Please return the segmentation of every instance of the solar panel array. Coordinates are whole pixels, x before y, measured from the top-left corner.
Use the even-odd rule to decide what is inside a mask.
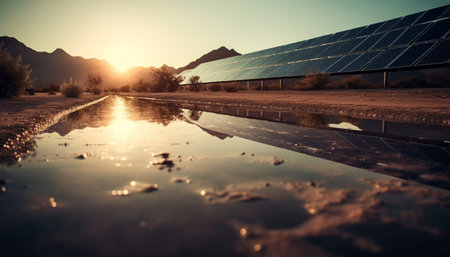
[[[184,71],[182,74],[185,78],[182,84],[189,84],[188,79],[195,75],[199,76],[203,83],[234,81],[302,76],[309,73],[323,72],[332,74],[337,73],[362,72],[382,70],[403,69],[433,65],[448,65],[450,61],[450,4],[441,7],[373,24],[302,41],[242,55],[201,64],[194,69]]]

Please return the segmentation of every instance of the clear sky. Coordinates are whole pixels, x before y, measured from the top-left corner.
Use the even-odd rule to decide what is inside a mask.
[[[448,4],[449,0],[263,0],[75,0],[0,0],[0,35],[14,37],[37,51],[53,52],[56,48],[62,48],[71,55],[89,58],[93,57],[106,60],[121,69],[132,66],[159,66],[166,64],[176,67],[183,66],[205,53],[222,46],[233,48],[241,53],[247,53],[377,22]]]

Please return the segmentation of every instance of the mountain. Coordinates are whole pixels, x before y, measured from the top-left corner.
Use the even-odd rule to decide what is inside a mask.
[[[175,71],[179,74],[185,70],[192,69],[196,67],[202,63],[208,62],[225,58],[236,56],[241,54],[237,52],[233,49],[227,49],[227,48],[223,46],[206,54],[202,56],[196,60],[191,62],[187,65],[179,68]]]
[[[65,52],[64,50],[59,48],[51,53],[43,52],[38,52],[28,47],[16,39],[11,37],[4,37],[0,37],[0,42],[3,42],[5,49],[6,47],[13,57],[22,56],[22,64],[28,64],[32,70],[32,78],[36,78],[34,85],[38,87],[52,82],[57,83],[61,83],[64,79],[68,80],[71,76],[75,80],[82,80],[84,81],[89,73],[98,73],[103,75],[105,80],[105,84],[113,79],[112,74],[116,73],[114,68],[107,61],[91,58],[93,59],[87,59],[80,57],[74,57]]]
[[[153,78],[151,74],[155,67],[136,67],[132,68],[126,73],[118,73],[113,66],[106,61],[93,58],[89,59],[72,56],[59,47],[51,53],[35,51],[13,37],[1,36],[0,40],[9,51],[13,57],[22,56],[22,64],[28,64],[32,70],[31,78],[35,78],[34,86],[38,88],[50,83],[55,83],[59,84],[70,78],[80,81],[85,81],[89,73],[101,74],[103,78],[103,85],[107,87],[111,86],[115,87],[127,84],[132,84],[140,80],[149,81]],[[177,69],[163,64],[168,70],[178,74],[187,69],[191,69],[196,67],[202,63],[229,57],[241,55],[232,49],[230,50],[225,47],[221,47],[206,54],[185,66]]]

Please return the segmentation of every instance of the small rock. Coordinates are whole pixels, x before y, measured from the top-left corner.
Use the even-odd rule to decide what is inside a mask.
[[[263,246],[260,244],[258,243],[253,246],[253,250],[256,252],[261,252],[263,250]]]
[[[316,187],[316,183],[313,181],[309,181],[308,180],[307,185],[312,187]]]
[[[248,236],[248,230],[245,228],[241,228],[240,231],[241,238],[247,238]]]
[[[153,184],[153,185],[148,186],[142,189],[142,192],[151,192],[156,191],[160,188],[159,187],[157,184]]]
[[[79,154],[79,155],[75,157],[78,159],[87,159],[88,158],[88,154],[84,153],[83,154]]]
[[[161,157],[165,159],[169,158],[170,153],[169,153],[163,152],[165,153],[153,154],[153,157]]]
[[[282,159],[280,159],[276,157],[274,157],[272,163],[274,165],[279,165],[284,163],[284,160]]]
[[[240,155],[245,155],[246,153],[245,152],[241,152]]]

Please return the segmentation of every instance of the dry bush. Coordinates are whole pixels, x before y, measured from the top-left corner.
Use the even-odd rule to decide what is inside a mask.
[[[121,86],[119,89],[120,92],[130,92],[131,91],[131,87],[128,85],[123,85],[125,86]]]
[[[234,85],[226,85],[222,88],[227,92],[237,92],[238,90],[238,86]]]
[[[197,92],[200,91],[201,87],[201,81],[199,76],[191,76],[189,79],[189,84],[190,82],[189,89],[191,91]]]
[[[10,97],[18,95],[24,92],[26,88],[32,86],[32,80],[30,79],[31,71],[28,65],[22,65],[20,56],[16,58],[12,57],[10,53],[3,47],[3,43],[0,43],[0,97],[3,96]]]
[[[61,85],[60,90],[63,95],[67,97],[71,97],[78,98],[83,94],[84,90],[83,86],[79,83],[75,81],[71,80],[73,79],[71,77],[68,83],[65,82]]]
[[[264,86],[264,90],[280,90],[280,85],[276,83],[272,83]]]
[[[327,74],[322,73],[318,72],[320,73],[310,74],[306,74],[304,78],[299,81],[294,85],[293,89],[298,90],[304,90],[319,89],[325,86],[329,81],[329,75]]]
[[[348,77],[343,79],[336,82],[331,83],[327,85],[328,88],[339,89],[358,89],[371,88],[374,86],[372,85],[366,81],[364,81],[360,75],[353,75],[355,76]]]
[[[213,92],[221,91],[222,89],[222,88],[221,84],[213,84],[209,85],[209,90]]]

